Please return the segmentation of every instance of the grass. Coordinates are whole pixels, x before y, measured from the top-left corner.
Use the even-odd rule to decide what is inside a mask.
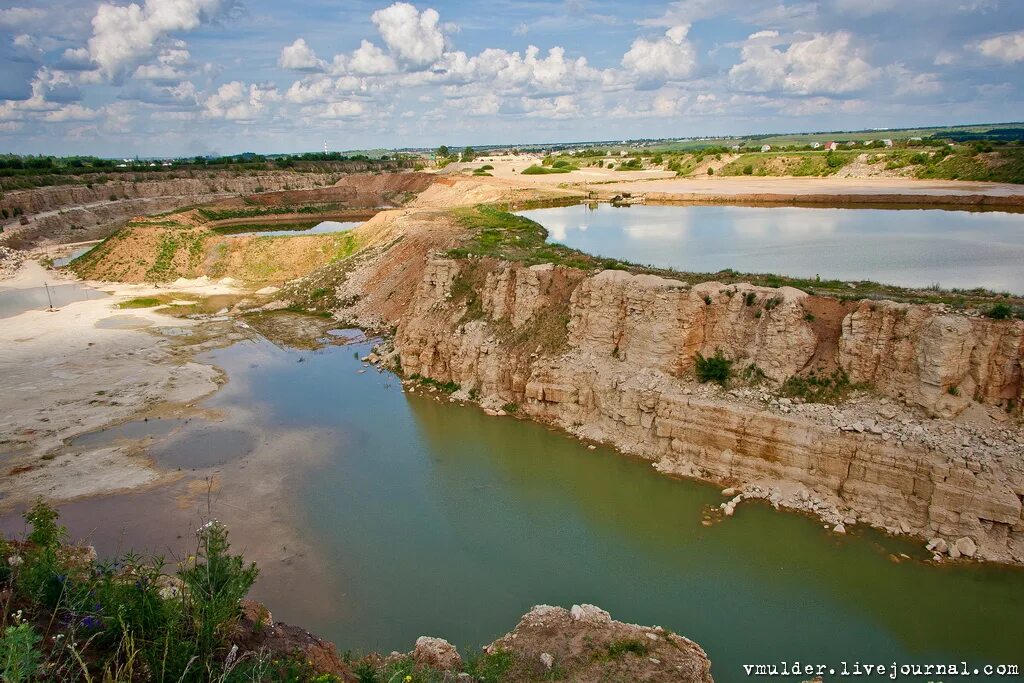
[[[123,309],[133,309],[150,308],[162,305],[166,302],[162,298],[152,297],[137,297],[123,302],[118,305],[118,308]]]
[[[606,659],[615,660],[621,659],[627,655],[642,656],[646,655],[649,650],[648,645],[639,639],[625,639],[609,643],[606,648]]]

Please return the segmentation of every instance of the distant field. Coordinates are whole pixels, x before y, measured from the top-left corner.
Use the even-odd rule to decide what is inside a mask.
[[[823,143],[831,141],[858,141],[889,139],[896,141],[903,141],[916,137],[926,139],[933,135],[944,133],[975,133],[980,134],[991,131],[1022,128],[1024,124],[1017,122],[933,127],[851,131],[836,131],[778,134],[758,134],[725,138],[705,139],[686,139],[656,144],[646,148],[655,151],[693,151],[712,146],[726,146],[755,144],[767,144],[775,146],[801,146],[816,142]]]

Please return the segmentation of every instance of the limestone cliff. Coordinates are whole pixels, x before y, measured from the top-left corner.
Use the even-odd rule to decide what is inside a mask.
[[[832,523],[866,522],[905,534],[976,538],[983,557],[1024,562],[1024,450],[1020,427],[1024,323],[954,313],[939,305],[909,305],[883,301],[841,302],[791,289],[687,282],[618,271],[591,273],[548,265],[526,266],[490,259],[423,258],[422,251],[399,267],[385,255],[357,279],[364,298],[351,312],[375,311],[375,302],[391,301],[389,323],[397,326],[394,344],[404,372],[456,383],[493,410],[513,402],[521,413],[651,460],[660,471],[772,492],[773,502],[784,504],[821,497],[823,504],[796,505],[828,514]],[[867,390],[850,405],[803,404],[774,396],[771,388],[792,375],[842,368]],[[695,383],[692,368],[696,354],[712,355],[718,349],[766,383],[727,391]],[[379,278],[379,271],[402,272],[405,278]]]

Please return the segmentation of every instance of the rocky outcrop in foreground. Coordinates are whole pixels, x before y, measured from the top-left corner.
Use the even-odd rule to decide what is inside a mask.
[[[515,629],[485,647],[481,656],[463,658],[455,647],[442,638],[418,637],[414,650],[406,654],[395,652],[385,657],[373,653],[356,662],[342,660],[331,644],[295,627],[273,622],[266,609],[253,602],[245,607],[246,617],[237,629],[244,635],[242,650],[254,651],[263,648],[285,655],[300,654],[317,672],[335,675],[345,681],[370,680],[421,680],[518,682],[557,680],[579,682],[713,683],[710,660],[698,644],[659,626],[649,627],[614,621],[607,612],[593,605],[575,605],[570,609],[539,604],[522,617]]]
[[[541,604],[522,617],[514,630],[485,648],[488,655],[504,651],[514,654],[514,660],[506,680],[544,680],[554,672],[566,674],[564,680],[583,681],[664,681],[709,683],[713,680],[710,673],[711,663],[702,648],[691,640],[659,627],[640,626],[612,620],[608,612],[592,605],[575,605],[570,610]]]
[[[415,649],[405,654],[394,652],[386,656],[371,654],[353,663],[342,661],[332,645],[287,625],[257,626],[245,647],[270,647],[272,651],[297,651],[315,664],[315,671],[334,675],[345,681],[375,680],[388,681],[414,680],[523,682],[528,681],[588,681],[668,683],[713,683],[711,661],[701,647],[692,641],[658,626],[648,627],[614,621],[606,611],[593,605],[572,605],[571,609],[538,604],[524,614],[514,630],[486,646],[481,654],[464,658],[452,644],[443,639],[424,636],[417,639]],[[246,622],[243,631],[253,625]]]

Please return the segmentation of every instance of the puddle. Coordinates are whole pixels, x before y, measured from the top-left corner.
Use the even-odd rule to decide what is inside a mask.
[[[156,461],[159,466],[167,468],[196,469],[218,466],[247,455],[254,450],[257,441],[252,434],[241,429],[213,426],[208,428],[200,428],[177,434],[149,449],[149,453]]]
[[[70,445],[75,447],[96,448],[112,445],[120,441],[164,437],[188,423],[188,419],[170,418],[164,419],[154,418],[146,420],[138,420],[127,422],[102,430],[81,435],[71,440]]]
[[[55,308],[59,308],[73,302],[86,300],[97,299],[108,296],[106,294],[77,283],[42,287],[0,289],[0,318],[11,317],[30,310],[47,310],[51,304]]]
[[[72,261],[90,251],[96,245],[89,245],[91,246],[80,247],[73,250],[64,256],[52,259],[52,264],[54,268],[60,268],[66,266]]]
[[[137,329],[141,329],[152,326],[153,322],[145,318],[136,315],[127,314],[123,315],[116,315],[103,318],[97,321],[94,326],[100,329],[125,329],[130,330]]]

